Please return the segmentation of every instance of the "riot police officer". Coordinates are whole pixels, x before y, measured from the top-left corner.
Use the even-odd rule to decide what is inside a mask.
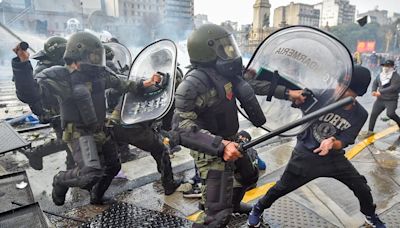
[[[145,87],[151,86],[160,81],[160,75],[154,74],[150,79],[136,83],[132,81],[122,81],[113,74],[105,70],[105,53],[103,45],[98,38],[88,32],[79,32],[72,35],[67,42],[64,58],[66,67],[56,66],[46,69],[37,75],[37,82],[32,78],[32,69],[29,59],[29,53],[18,46],[15,50],[17,57],[12,60],[13,69],[18,97],[24,102],[29,104],[35,114],[39,116],[44,115],[43,104],[43,97],[53,95],[57,97],[60,109],[63,132],[63,140],[67,143],[73,154],[77,167],[66,171],[61,171],[54,177],[52,194],[53,202],[57,205],[63,205],[69,187],[78,187],[89,190],[91,194],[91,204],[97,204],[102,203],[104,193],[110,185],[113,178],[119,171],[121,167],[117,152],[109,135],[104,131],[105,107],[105,89],[112,87],[124,92],[141,93]]]
[[[160,131],[153,128],[153,125],[158,124],[153,121],[149,121],[128,126],[123,126],[120,122],[120,111],[122,104],[120,94],[112,93],[107,93],[107,102],[113,104],[117,104],[110,118],[114,122],[112,129],[116,142],[121,145],[129,144],[137,147],[138,148],[149,152],[156,162],[158,171],[161,175],[161,180],[165,195],[172,195],[180,185],[181,180],[174,180],[174,178],[170,159],[168,152],[169,147],[163,143],[164,135],[160,134]],[[162,61],[169,58],[168,56],[163,56],[164,51],[159,51],[152,59],[152,63],[155,69],[160,66],[162,66]]]
[[[105,51],[106,57],[106,66],[108,67],[116,73],[118,73],[119,72],[117,68],[113,62],[112,61],[115,55],[114,52],[111,47],[110,47],[106,44],[104,44]]]
[[[265,118],[255,96],[254,89],[242,78],[242,59],[233,35],[220,26],[212,24],[208,24],[200,27],[189,36],[187,43],[189,57],[193,67],[187,74],[177,90],[175,100],[175,111],[173,121],[174,136],[172,141],[180,144],[191,149],[191,153],[199,170],[202,181],[202,199],[205,203],[205,214],[201,214],[197,222],[194,226],[223,227],[228,224],[232,212],[249,213],[251,209],[248,205],[240,205],[241,201],[247,188],[255,183],[258,179],[256,171],[253,175],[247,175],[252,179],[234,180],[234,171],[246,171],[248,167],[254,171],[252,164],[246,155],[238,150],[238,145],[234,140],[239,127],[236,99],[238,99],[254,125],[259,126],[265,123]],[[275,86],[274,95],[283,98],[291,95],[293,91],[283,89],[278,92]],[[298,91],[291,98],[295,99],[304,99]],[[265,90],[260,92],[266,94],[270,92]]]
[[[43,157],[60,151],[67,151],[67,156],[66,163],[67,169],[72,169],[75,164],[71,152],[66,144],[62,140],[62,135],[61,122],[58,116],[60,114],[57,99],[53,96],[48,96],[43,99],[44,108],[46,112],[46,116],[51,118],[49,119],[51,127],[54,129],[57,138],[34,148],[30,151],[21,151],[28,157],[30,166],[34,169],[39,170],[43,169]],[[65,64],[63,58],[67,41],[64,37],[54,36],[48,39],[44,44],[44,48],[32,56],[32,58],[38,60],[38,61],[33,73],[35,77],[42,71],[53,66],[61,66]]]

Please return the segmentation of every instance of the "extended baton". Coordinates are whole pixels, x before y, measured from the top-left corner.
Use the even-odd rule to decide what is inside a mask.
[[[22,43],[22,44],[21,48],[25,50],[28,48],[33,52],[36,53],[36,51],[32,48],[25,42],[16,34],[6,26],[2,23],[0,21],[0,27],[1,27],[14,37]]]
[[[350,97],[346,97],[348,98],[345,98],[318,110],[306,115],[300,119],[294,121],[277,129],[266,134],[258,138],[243,144],[240,147],[240,151],[244,151],[265,141],[281,134],[282,133],[292,129],[310,121],[315,119],[336,109],[350,104],[354,102],[354,98]]]

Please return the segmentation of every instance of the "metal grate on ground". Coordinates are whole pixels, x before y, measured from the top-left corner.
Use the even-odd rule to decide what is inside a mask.
[[[38,203],[28,205],[24,206],[0,213],[0,227],[3,228],[33,228],[31,227],[40,228],[44,228],[48,227],[46,221]]]
[[[272,207],[268,209],[264,212],[264,224],[269,224],[264,226],[265,227],[278,228],[284,227],[287,228],[309,227],[318,228],[334,228],[338,227],[329,222],[312,211],[298,203],[288,197],[282,197],[274,203]],[[247,217],[234,217],[230,223],[228,227],[247,227]]]
[[[19,135],[7,122],[3,121],[4,122],[0,122],[0,154],[2,154],[8,152],[25,147],[30,145],[30,143],[28,142]]]
[[[84,224],[80,227],[86,228],[90,228],[111,227],[115,228],[132,227],[151,228],[149,227],[166,228],[187,227],[191,227],[192,223],[186,219],[174,216],[164,213],[143,208],[137,207],[133,205],[126,203],[119,203],[113,205],[108,209],[103,212],[102,214],[97,216],[87,223]]]
[[[400,227],[400,203],[398,203],[394,205],[394,206],[387,210],[379,216],[381,220],[385,223],[387,227]]]
[[[15,202],[24,205],[30,204],[34,203],[34,197],[30,185],[28,178],[25,171],[17,172],[0,176],[0,200],[1,204],[0,211],[1,212],[7,211],[19,207],[11,202]],[[22,188],[21,189],[17,188],[17,184],[25,185],[23,184],[27,183],[26,187]]]

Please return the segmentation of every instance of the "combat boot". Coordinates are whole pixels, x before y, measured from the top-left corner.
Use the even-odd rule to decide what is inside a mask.
[[[42,170],[43,168],[43,157],[41,156],[30,156],[28,157],[29,163],[29,164],[33,169],[38,170]]]
[[[246,191],[246,188],[244,187],[233,188],[232,204],[233,208],[233,214],[237,214],[241,215],[243,214],[247,215],[251,212],[252,208],[253,207],[248,204],[244,203],[241,202]]]
[[[39,153],[35,153],[36,150],[34,148],[32,151],[28,151],[21,149],[20,152],[24,154],[27,158],[29,162],[30,167],[31,167],[36,170],[42,170],[43,168],[43,158]]]
[[[116,202],[112,197],[108,197],[104,196],[104,194],[110,185],[113,178],[114,177],[106,177],[101,180],[95,185],[93,187],[90,192],[90,204],[95,205],[108,205],[112,204]]]
[[[94,194],[91,191],[90,198],[90,204],[95,205],[110,205],[118,201],[116,201],[116,200],[111,197],[104,196],[98,196]]]
[[[61,176],[62,176],[61,172],[54,176],[53,181],[52,199],[55,205],[60,206],[64,204],[65,200],[66,194],[69,188],[61,183],[63,182],[62,181]]]

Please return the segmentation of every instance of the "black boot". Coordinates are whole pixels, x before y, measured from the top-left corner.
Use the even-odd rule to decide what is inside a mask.
[[[164,188],[164,194],[166,195],[170,195],[174,193],[177,188],[181,185],[182,181],[181,179],[177,180],[174,180],[174,179],[170,158],[165,148],[161,153],[162,154],[152,153],[152,155],[155,160],[157,164],[157,169],[160,174],[161,174],[161,178],[162,184]]]
[[[252,206],[248,204],[240,202],[242,200],[247,188],[243,187],[233,188],[233,195],[232,199],[233,211],[234,214],[240,214],[240,215],[244,214],[248,215],[251,211],[252,210]]]
[[[28,157],[29,161],[29,164],[33,169],[38,170],[42,170],[43,168],[43,157],[38,155],[32,155],[34,156],[30,156]]]
[[[104,195],[100,198],[96,196],[94,196],[91,192],[90,204],[95,205],[110,205],[117,202],[114,198],[105,196]]]
[[[60,140],[56,139],[52,139],[52,140],[42,145],[38,146],[34,148],[30,152],[24,151],[20,151],[28,158],[30,166],[34,169],[37,170],[42,170],[43,168],[43,157],[47,156],[48,155],[56,153],[60,151],[68,149],[66,144]]]
[[[36,148],[35,148],[31,150],[33,151],[27,151],[23,149],[20,150],[20,152],[26,156],[28,160],[30,167],[31,167],[36,170],[42,170],[43,168],[43,161],[42,157],[39,153],[35,152],[36,150]]]
[[[62,184],[62,173],[64,172],[61,172],[54,176],[53,181],[52,199],[55,205],[60,206],[64,204],[65,200],[66,194],[69,188],[66,186]]]
[[[110,185],[113,179],[113,177],[107,176],[108,177],[103,177],[98,183],[94,185],[90,192],[90,204],[97,205],[106,205],[114,203],[115,201],[113,198],[109,197],[105,197],[104,194]]]

